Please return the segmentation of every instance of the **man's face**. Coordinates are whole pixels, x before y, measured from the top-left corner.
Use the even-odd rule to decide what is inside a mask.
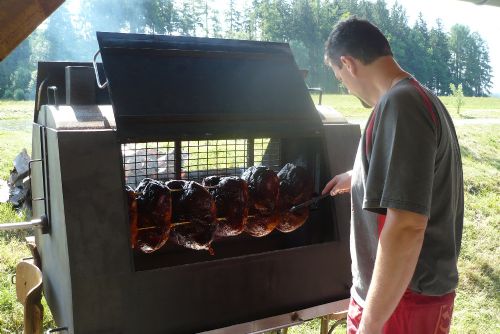
[[[366,108],[371,108],[370,104],[367,103],[364,99],[360,97],[360,93],[358,87],[357,79],[352,75],[345,65],[339,68],[336,64],[332,64],[331,67],[337,80],[345,86],[350,94],[358,98],[362,104]]]

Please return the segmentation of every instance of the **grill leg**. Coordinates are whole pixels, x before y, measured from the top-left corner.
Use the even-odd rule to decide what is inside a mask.
[[[328,315],[321,318],[321,322],[320,333],[323,334],[329,334],[333,333],[334,329],[338,326],[346,321],[347,315],[347,310],[344,310],[344,311]],[[334,321],[333,325],[329,329],[329,320],[333,320]]]
[[[325,317],[321,317],[320,334],[328,334],[328,329],[329,321],[328,316],[323,316]]]

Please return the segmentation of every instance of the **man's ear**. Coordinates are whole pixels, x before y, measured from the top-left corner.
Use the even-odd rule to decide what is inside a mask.
[[[352,76],[355,76],[357,73],[357,64],[355,60],[352,56],[346,55],[347,56],[342,56],[341,55],[340,60],[343,66],[345,66]]]

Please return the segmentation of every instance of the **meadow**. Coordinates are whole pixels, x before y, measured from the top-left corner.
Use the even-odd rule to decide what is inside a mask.
[[[460,142],[464,168],[465,212],[464,232],[459,263],[460,279],[452,324],[452,333],[500,333],[500,244],[499,240],[500,218],[500,126],[498,122],[492,124],[491,119],[500,120],[500,98],[466,98],[460,114],[457,114],[453,99],[449,97],[443,97],[443,101],[450,111],[455,120],[475,119],[481,121],[473,124],[461,123],[456,127]],[[21,259],[30,255],[24,241],[27,232],[0,232],[0,333],[22,333],[22,306],[16,301],[15,287],[11,282],[11,277],[15,272],[15,266]],[[30,152],[33,102],[0,101],[0,180],[6,180],[12,167],[12,160],[24,147]],[[346,95],[324,95],[323,104],[333,106],[351,121],[362,123],[368,117],[370,110],[363,108],[356,98]],[[24,214],[15,211],[7,204],[0,203],[0,223],[25,220]],[[319,333],[319,319],[289,329],[288,333],[299,334]],[[45,304],[44,328],[56,327]],[[334,333],[345,333],[345,327],[337,328]],[[317,95],[312,97],[317,102]]]

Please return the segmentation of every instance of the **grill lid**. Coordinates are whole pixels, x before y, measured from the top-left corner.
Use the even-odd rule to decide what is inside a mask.
[[[319,134],[321,130],[321,121],[288,44],[264,42],[185,37],[96,32],[116,120],[118,134],[123,141],[148,140],[171,138],[200,138],[224,136],[229,137],[287,134]]]

